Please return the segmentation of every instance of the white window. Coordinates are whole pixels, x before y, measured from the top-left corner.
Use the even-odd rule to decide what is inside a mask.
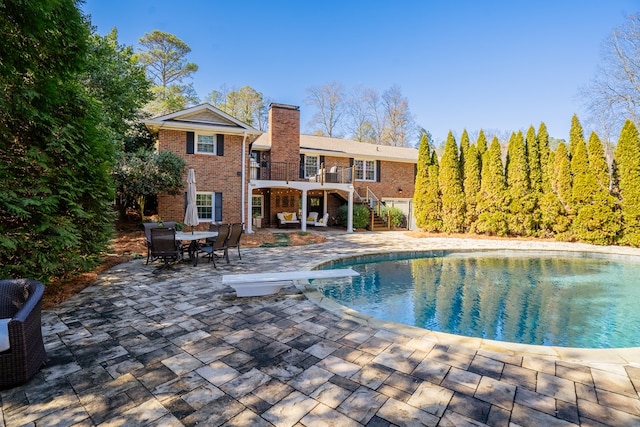
[[[309,156],[305,155],[305,162],[304,166],[305,174],[305,178],[308,178],[314,176],[318,174],[319,166],[319,157],[317,156]]]
[[[376,162],[373,160],[354,160],[355,175],[355,179],[363,181],[376,181]]]
[[[216,154],[217,136],[216,134],[196,134],[196,153]]]
[[[196,195],[196,202],[198,213],[198,219],[201,221],[222,221],[222,193],[217,192],[213,193],[209,192],[198,192]]]
[[[213,208],[214,198],[212,193],[196,193],[196,202],[198,213],[198,217],[200,221],[207,220],[213,220]]]

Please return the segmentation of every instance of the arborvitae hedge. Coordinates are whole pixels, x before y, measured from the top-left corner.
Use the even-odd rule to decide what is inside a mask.
[[[438,178],[442,204],[442,231],[449,233],[455,233],[462,232],[464,228],[464,215],[465,207],[460,165],[457,144],[451,132],[449,132],[444,151],[440,165]]]
[[[483,130],[475,145],[462,144],[460,156],[451,131],[446,142],[440,168],[434,151],[430,151],[430,157],[418,174],[417,185],[428,188],[426,205],[418,207],[420,203],[416,201],[416,209],[425,213],[420,215],[421,227],[429,231],[457,232],[463,230],[482,234],[554,237],[561,240],[578,240],[595,244],[609,244],[616,243],[640,246],[640,136],[634,123],[629,121],[623,126],[610,172],[601,141],[595,133],[591,133],[587,147],[579,120],[575,115],[572,119],[569,145],[561,140],[554,152],[550,148],[550,140],[545,123],[541,123],[537,134],[530,126],[525,138],[521,132],[512,135],[506,154],[506,165],[503,167],[501,145],[495,136],[488,150]],[[465,142],[468,137],[466,130],[462,135]]]
[[[633,121],[627,120],[623,126],[617,146],[614,153],[614,178],[620,197],[620,204],[622,211],[622,224],[623,234],[620,240],[621,243],[633,246],[640,246],[640,137],[637,129]]]
[[[471,230],[476,233],[505,236],[508,232],[507,219],[506,187],[501,156],[501,148],[498,140],[495,136],[490,147],[482,157],[481,188],[477,206],[478,219],[471,225]]]
[[[465,203],[466,207],[465,212],[465,230],[469,231],[472,225],[477,219],[477,199],[479,195],[481,187],[481,160],[476,148],[475,145],[470,145],[467,150],[466,159],[464,165],[464,174],[463,188],[465,196]]]

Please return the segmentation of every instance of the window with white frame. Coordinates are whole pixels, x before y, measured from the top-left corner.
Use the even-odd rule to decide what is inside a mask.
[[[355,175],[355,179],[363,181],[376,181],[376,162],[373,160],[354,160]]]
[[[252,217],[263,217],[263,195],[253,195],[252,198]]]
[[[305,174],[305,178],[309,178],[309,177],[317,175],[319,168],[319,157],[317,156],[311,156],[305,155],[305,162],[304,166]]]
[[[203,222],[210,221],[222,221],[222,192],[198,192],[196,195],[196,202],[199,220]]]
[[[213,220],[214,204],[215,199],[212,193],[196,193],[196,202],[198,214],[198,218],[200,221]]]
[[[212,154],[216,154],[217,134],[196,134],[196,152],[201,153]]]

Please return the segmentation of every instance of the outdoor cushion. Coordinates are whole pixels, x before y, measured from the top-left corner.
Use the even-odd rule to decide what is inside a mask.
[[[0,319],[0,352],[3,352],[9,349],[10,347],[8,328],[8,323],[12,320],[9,318],[4,319]]]

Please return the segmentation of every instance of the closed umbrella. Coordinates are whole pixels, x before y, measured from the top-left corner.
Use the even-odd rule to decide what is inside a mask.
[[[191,226],[193,235],[194,226],[199,224],[198,218],[198,214],[196,202],[196,189],[195,172],[192,168],[188,170],[187,185],[187,204],[184,221],[185,225]]]

